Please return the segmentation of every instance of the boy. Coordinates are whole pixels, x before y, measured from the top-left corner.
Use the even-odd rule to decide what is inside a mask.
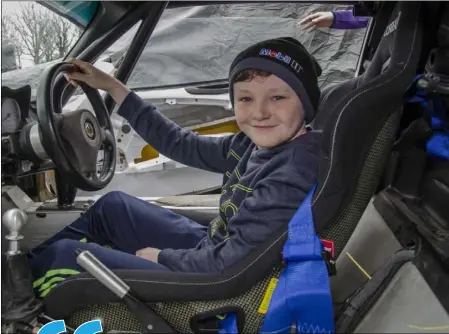
[[[292,38],[278,38],[257,43],[240,53],[231,65],[229,76],[230,97],[234,107],[236,120],[242,132],[235,135],[220,137],[203,137],[181,128],[160,114],[152,105],[145,102],[118,81],[89,64],[76,60],[72,61],[77,70],[66,75],[70,82],[81,81],[97,89],[108,91],[119,106],[118,114],[126,118],[138,134],[162,154],[187,165],[224,174],[219,216],[206,227],[168,210],[120,192],[111,192],[99,199],[86,213],[53,237],[30,252],[30,260],[35,281],[34,285],[40,297],[44,297],[56,285],[69,275],[76,274],[82,270],[76,263],[76,249],[89,250],[111,269],[152,269],[188,272],[217,273],[244,259],[246,255],[265,241],[278,229],[286,226],[316,180],[320,134],[306,129],[305,124],[313,119],[320,95],[317,78],[322,72],[315,60],[299,42]]]

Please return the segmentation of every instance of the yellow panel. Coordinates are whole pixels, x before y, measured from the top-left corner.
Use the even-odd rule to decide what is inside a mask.
[[[238,133],[240,130],[235,120],[225,122],[207,126],[191,129],[201,135],[207,135],[225,133]],[[144,161],[150,160],[158,157],[159,153],[155,149],[149,145],[145,145],[141,152],[141,157],[134,159],[134,162],[137,163]]]
[[[136,163],[153,159],[159,157],[159,153],[151,146],[150,145],[146,145],[142,148],[141,153],[141,158],[134,159],[135,164]]]
[[[192,130],[202,135],[208,135],[213,134],[226,133],[230,132],[232,133],[236,133],[240,131],[236,122],[237,121],[231,120],[233,121],[229,121],[208,126],[198,128]]]

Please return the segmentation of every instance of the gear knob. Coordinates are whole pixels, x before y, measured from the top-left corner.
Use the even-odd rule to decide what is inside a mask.
[[[6,237],[7,240],[9,240],[9,247],[8,254],[15,254],[20,253],[18,241],[24,238],[20,233],[22,227],[26,224],[27,220],[27,214],[23,211],[17,208],[13,208],[5,212],[2,218],[3,223],[10,233]]]
[[[19,209],[15,208],[14,208],[5,212],[2,219],[3,223],[10,232],[12,234],[19,234],[23,225],[25,225],[27,221],[27,214],[23,211]]]

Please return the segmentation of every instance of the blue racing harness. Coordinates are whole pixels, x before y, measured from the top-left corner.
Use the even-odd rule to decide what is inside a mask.
[[[277,282],[272,295],[264,321],[259,333],[289,333],[294,325],[297,333],[334,333],[334,317],[329,276],[329,263],[323,255],[325,251],[322,242],[316,234],[312,210],[312,198],[316,188],[314,188],[305,199],[289,223],[288,232],[288,238],[283,249],[283,259],[285,263],[285,267]],[[230,314],[221,322],[222,329],[219,333],[238,333],[236,315]]]

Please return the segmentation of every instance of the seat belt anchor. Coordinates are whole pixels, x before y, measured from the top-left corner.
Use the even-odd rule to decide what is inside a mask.
[[[326,265],[326,267],[328,271],[329,276],[335,276],[337,273],[336,262],[329,251],[323,250],[322,252],[322,256]]]

